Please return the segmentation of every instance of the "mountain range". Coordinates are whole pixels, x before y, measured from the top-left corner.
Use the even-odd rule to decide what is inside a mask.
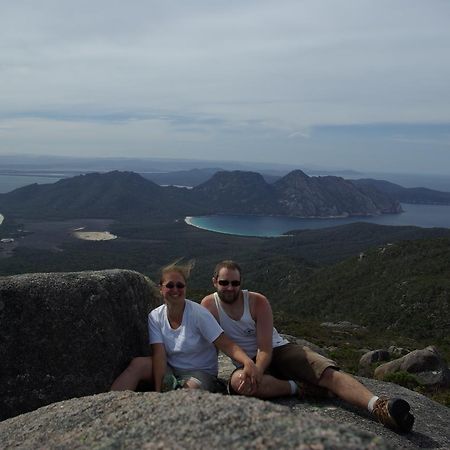
[[[259,173],[239,171],[218,171],[207,181],[191,189],[170,186],[164,187],[152,182],[133,172],[90,173],[60,180],[56,183],[42,185],[34,184],[0,195],[0,209],[2,213],[18,217],[43,217],[47,218],[90,217],[112,218],[129,217],[179,217],[185,215],[215,214],[219,213],[240,214],[285,215],[304,217],[329,217],[362,216],[402,212],[399,202],[388,194],[379,190],[374,186],[358,185],[343,178],[334,176],[310,177],[300,170],[296,170],[270,184]]]
[[[352,176],[351,182],[361,189],[365,189],[372,187],[386,194],[403,203],[429,204],[446,205],[450,205],[450,193],[438,190],[421,187],[406,188],[398,184],[383,180],[367,178],[365,179],[353,179],[357,173],[345,173]],[[169,185],[195,187],[207,181],[216,173],[224,170],[220,168],[203,168],[199,169],[184,170],[156,173],[141,173],[142,176],[158,184],[167,186]],[[264,179],[270,184],[274,183],[281,178],[281,176],[260,172]],[[311,169],[307,172],[312,174]]]

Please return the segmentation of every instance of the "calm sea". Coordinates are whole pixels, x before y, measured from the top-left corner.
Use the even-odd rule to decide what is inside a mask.
[[[427,228],[432,227],[441,227],[450,228],[450,206],[401,204],[404,212],[400,214],[388,214],[372,217],[357,217],[337,219],[305,219],[290,217],[272,216],[217,215],[186,218],[186,222],[194,226],[207,230],[235,235],[269,237],[275,237],[293,229],[314,229],[330,227],[357,222],[369,222],[384,225],[413,225]]]
[[[55,176],[48,177],[44,176],[10,175],[0,174],[0,193],[6,193],[18,188],[34,183],[43,184],[53,183],[61,179]]]

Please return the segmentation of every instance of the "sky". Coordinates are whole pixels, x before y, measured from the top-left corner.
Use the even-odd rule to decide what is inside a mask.
[[[446,0],[281,0],[277,2],[262,0],[166,0],[162,1],[142,0],[39,0],[0,0],[0,154],[183,158],[292,164],[297,167],[450,174],[450,2]]]

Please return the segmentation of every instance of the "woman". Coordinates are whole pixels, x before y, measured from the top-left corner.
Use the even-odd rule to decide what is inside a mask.
[[[222,329],[210,312],[200,305],[185,298],[186,284],[192,265],[171,264],[161,270],[160,291],[165,303],[152,311],[148,318],[150,343],[152,347],[152,357],[135,358],[128,367],[113,383],[111,390],[136,389],[139,381],[145,380],[153,382],[155,391],[159,392],[179,387],[215,391],[218,371],[217,348],[244,366],[242,384],[248,379],[256,390],[258,372],[254,363],[245,353],[224,334]]]

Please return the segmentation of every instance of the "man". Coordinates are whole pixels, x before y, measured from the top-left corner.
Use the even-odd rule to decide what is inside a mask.
[[[267,298],[257,292],[250,292],[241,289],[241,269],[238,264],[232,261],[223,261],[216,265],[212,279],[216,292],[205,297],[201,303],[213,314],[228,336],[242,348],[255,361],[258,371],[256,386],[243,381],[240,369],[235,370],[229,379],[229,390],[231,394],[251,395],[261,398],[270,398],[295,394],[303,397],[310,392],[314,391],[330,392],[348,403],[370,411],[376,419],[388,427],[400,431],[406,432],[411,430],[414,422],[414,417],[410,412],[410,406],[405,400],[398,398],[380,398],[375,395],[353,377],[339,370],[335,362],[316,353],[308,348],[290,343],[281,337],[273,326],[273,318],[271,308]]]

